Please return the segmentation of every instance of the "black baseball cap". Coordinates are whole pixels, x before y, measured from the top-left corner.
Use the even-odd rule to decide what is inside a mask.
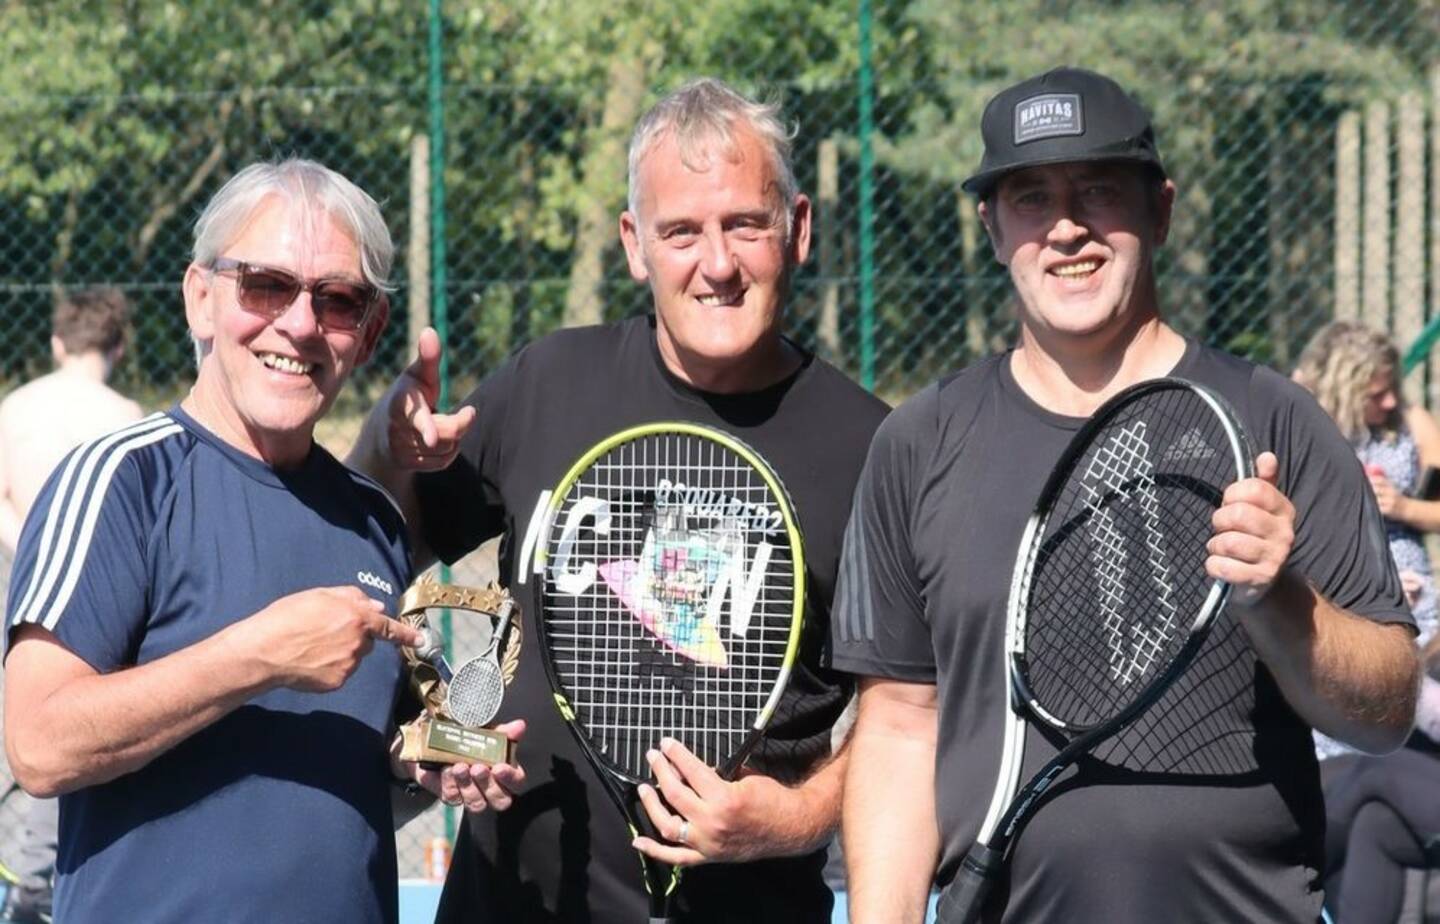
[[[1164,177],[1165,171],[1157,149],[1150,118],[1142,106],[1112,79],[1086,69],[1063,67],[1026,80],[1001,91],[987,103],[981,120],[984,154],[978,170],[961,184],[964,190],[984,198],[1004,175],[1020,169],[1056,163],[1122,161],[1148,165]]]

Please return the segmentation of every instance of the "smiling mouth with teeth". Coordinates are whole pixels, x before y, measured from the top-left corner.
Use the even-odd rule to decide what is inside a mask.
[[[308,374],[314,369],[314,364],[302,362],[291,358],[271,353],[261,354],[261,361],[268,368],[278,371],[294,374]]]
[[[1092,259],[1053,268],[1052,272],[1060,277],[1072,278],[1086,276],[1096,271],[1099,267],[1099,261]]]
[[[738,304],[743,302],[743,293],[737,292],[727,294],[723,293],[703,295],[697,295],[696,300],[701,304],[708,307],[714,307]]]

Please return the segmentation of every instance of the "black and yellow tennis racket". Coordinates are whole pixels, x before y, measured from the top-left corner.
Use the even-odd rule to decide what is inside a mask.
[[[662,422],[627,429],[601,441],[580,458],[554,489],[536,551],[536,571],[544,573],[538,624],[543,659],[562,715],[633,831],[660,840],[638,799],[637,786],[653,779],[646,756],[665,736],[676,739],[726,779],[736,774],[759,739],[782,694],[799,647],[804,601],[804,562],[801,537],[788,495],[777,476],[754,450],[722,431],[690,423]],[[678,882],[678,869],[642,857],[652,924],[668,921],[670,898]]]
[[[1229,583],[1209,577],[1205,569],[1213,516],[1230,484],[1253,475],[1252,450],[1236,415],[1219,394],[1181,379],[1157,379],[1129,387],[1105,403],[1076,434],[1053,469],[1022,536],[1009,596],[1006,647],[1009,706],[999,773],[987,818],[936,909],[940,924],[969,924],[979,919],[986,900],[1026,819],[1042,804],[1040,797],[1065,768],[1126,727],[1158,700],[1191,663],[1229,597]],[[1068,742],[1020,788],[1027,720],[1068,737]]]

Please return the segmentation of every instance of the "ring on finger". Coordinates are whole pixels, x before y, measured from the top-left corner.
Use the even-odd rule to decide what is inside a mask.
[[[675,839],[677,843],[684,845],[688,845],[688,840],[690,828],[690,823],[688,819],[682,819]]]

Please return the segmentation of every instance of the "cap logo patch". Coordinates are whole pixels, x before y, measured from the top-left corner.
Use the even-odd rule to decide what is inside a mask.
[[[1080,135],[1084,133],[1084,124],[1082,102],[1079,94],[1056,94],[1052,93],[1031,97],[1016,104],[1014,114],[1014,144],[1019,145],[1051,137]]]

